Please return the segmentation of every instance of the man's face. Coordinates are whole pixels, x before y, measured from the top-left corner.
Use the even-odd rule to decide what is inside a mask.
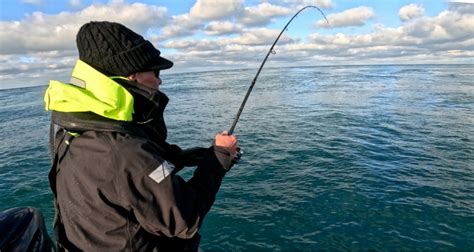
[[[159,71],[148,71],[144,72],[138,72],[130,75],[127,79],[138,82],[140,84],[153,89],[159,90],[159,86],[160,86],[162,81],[161,80],[159,76]]]

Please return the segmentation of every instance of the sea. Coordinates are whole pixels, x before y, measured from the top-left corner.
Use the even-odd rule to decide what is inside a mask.
[[[240,161],[226,174],[214,205],[204,221],[201,231],[201,250],[206,251],[350,251],[356,250],[387,251],[474,251],[474,65],[366,65],[360,66],[329,66],[282,68],[264,68],[250,96],[234,132],[244,153]],[[46,86],[0,90],[0,211],[13,207],[28,206],[39,208],[44,215],[50,233],[53,219],[53,200],[47,177],[50,167],[48,149],[49,113],[44,110],[43,97]],[[170,99],[165,115],[170,143],[178,144],[183,148],[210,146],[216,133],[230,128],[242,100],[257,70],[244,69],[163,75],[162,90]],[[179,173],[185,180],[192,177],[193,167]]]

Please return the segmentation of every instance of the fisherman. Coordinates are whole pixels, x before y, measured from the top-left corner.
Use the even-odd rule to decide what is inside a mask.
[[[46,109],[52,111],[51,147],[53,158],[53,164],[49,177],[51,188],[55,197],[56,216],[54,226],[54,233],[60,250],[109,251],[197,251],[200,238],[198,230],[214,202],[223,178],[232,165],[238,150],[236,137],[225,132],[216,135],[212,147],[183,150],[178,146],[167,143],[167,131],[163,117],[163,112],[168,102],[167,96],[159,90],[161,84],[160,71],[171,68],[174,63],[160,56],[160,51],[138,34],[121,24],[103,21],[86,23],[80,29],[76,38],[79,58],[73,70],[70,83],[51,81],[45,95]],[[186,181],[175,172],[185,166],[197,166],[192,178]]]

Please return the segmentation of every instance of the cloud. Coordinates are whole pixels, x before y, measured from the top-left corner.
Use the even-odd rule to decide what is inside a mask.
[[[69,5],[74,8],[77,8],[82,6],[81,1],[82,0],[69,0]]]
[[[260,26],[268,24],[272,18],[281,16],[285,16],[293,12],[291,9],[275,5],[265,2],[256,6],[246,7],[244,11],[244,15],[239,18],[239,22],[245,25],[256,26]]]
[[[474,13],[467,14],[450,11],[445,11],[434,17],[427,17],[419,18],[403,26],[404,34],[408,37],[422,39],[424,43],[428,44],[441,43],[447,43],[463,41],[470,38],[473,38],[474,30]]]
[[[262,60],[265,54],[268,50],[278,34],[279,30],[263,28],[258,28],[244,31],[241,35],[234,37],[219,37],[213,40],[203,39],[175,39],[164,44],[164,48],[169,49],[173,49],[177,52],[171,56],[176,66],[187,71],[192,71],[200,67],[202,70],[203,62],[205,62],[206,69],[221,68],[243,68],[252,67]],[[278,53],[285,45],[294,43],[297,41],[285,35],[283,35],[275,49]]]
[[[369,7],[361,6],[360,7],[349,9],[339,13],[327,15],[328,23],[324,20],[320,20],[315,23],[316,27],[321,27],[325,28],[338,27],[361,26],[365,25],[365,22],[375,16],[373,9]]]
[[[243,7],[243,1],[230,0],[226,1],[204,0],[198,0],[188,13],[172,17],[172,23],[163,29],[160,40],[164,40],[177,37],[182,37],[194,35],[198,31],[204,28],[205,35],[223,35],[236,33],[242,31],[244,27],[259,26],[263,26],[269,23],[274,18],[287,15],[293,11],[287,8],[264,2],[255,6]],[[205,23],[210,20],[213,20],[207,24]]]
[[[436,57],[447,57],[447,55],[458,55],[459,58],[465,57],[466,58],[472,57],[474,48],[474,14],[468,14],[451,11],[444,11],[433,17],[420,17],[395,28],[385,27],[380,24],[376,24],[372,32],[367,34],[351,35],[340,33],[332,35],[323,35],[316,33],[310,35],[309,43],[302,45],[291,45],[292,50],[303,50],[316,52],[320,55],[330,56],[334,58],[356,59],[363,60],[389,59],[393,62],[406,60],[410,57],[419,60],[433,60],[437,62]]]
[[[204,31],[206,35],[216,36],[220,35],[224,35],[233,34],[241,32],[243,28],[242,25],[227,21],[223,22],[217,21],[211,21],[206,27]]]
[[[42,0],[22,0],[23,3],[29,4],[38,5],[42,4]]]
[[[333,7],[332,1],[330,0],[282,0],[282,2],[291,4],[291,5],[297,7],[295,8],[300,8],[304,6],[311,5],[313,5],[323,9],[328,9]]]
[[[465,14],[470,14],[474,13],[474,0],[472,0],[472,3],[467,3],[470,1],[452,1],[448,3],[449,9],[450,10],[458,13]]]
[[[172,38],[190,36],[196,33],[196,31],[200,30],[205,27],[209,27],[207,32],[212,35],[216,35],[227,32],[223,30],[219,30],[221,27],[214,22],[210,27],[205,25],[206,20],[217,20],[237,16],[242,12],[244,7],[243,0],[223,0],[219,1],[213,0],[197,0],[188,13],[174,16],[172,18],[172,22],[167,27],[163,28],[162,33],[158,40],[164,40]]]
[[[474,0],[449,0],[446,2],[453,3],[459,3],[470,4],[474,4]]]
[[[34,12],[21,21],[6,21],[0,22],[0,54],[26,54],[34,52],[39,52],[61,50],[73,50],[75,47],[75,36],[80,26],[92,20],[106,20],[119,22],[124,24],[139,33],[144,33],[150,27],[157,26],[166,23],[167,12],[166,8],[153,6],[137,3],[129,5],[119,2],[114,2],[107,5],[96,4],[88,7],[78,12],[62,12],[56,15],[49,15],[39,12]],[[136,16],[135,13],[142,13]]]
[[[176,37],[181,37],[193,35],[196,31],[204,27],[204,22],[193,18],[187,14],[172,16],[172,22],[167,26],[162,29],[162,34],[160,37],[161,40],[164,40]]]
[[[247,50],[252,46],[265,46],[269,47],[274,41],[280,31],[275,29],[259,28],[248,30],[236,37],[229,38],[223,37],[214,40],[202,39],[177,39],[166,42],[163,46],[169,49],[185,50],[186,52],[193,51],[203,51],[218,50],[222,51],[231,48],[234,50],[237,46],[241,46]],[[278,45],[281,45],[295,42],[295,40],[285,35],[280,38]]]
[[[219,50],[221,46],[222,43],[217,40],[210,40],[204,39],[196,40],[192,40],[176,39],[178,40],[173,40],[169,41],[163,45],[164,48],[175,49],[184,51],[188,52],[193,51],[208,51]]]
[[[244,5],[244,0],[222,0],[218,1],[214,0],[197,0],[197,1],[190,10],[189,15],[194,18],[205,20],[210,20],[219,19],[230,16],[234,15],[243,9]]]
[[[74,12],[62,12],[55,15],[49,15],[38,12],[29,14],[21,20],[0,22],[0,80],[9,83],[31,82],[33,84],[46,84],[48,79],[52,77],[66,81],[77,56],[74,36],[81,25],[92,20],[110,20],[120,22],[152,40],[161,42],[158,46],[164,55],[175,62],[175,67],[170,72],[212,69],[257,67],[280,31],[279,29],[269,29],[264,26],[282,16],[294,13],[296,7],[300,4],[310,2],[322,8],[332,7],[331,1],[312,1],[267,0],[243,8],[242,1],[223,2],[227,4],[236,3],[231,6],[224,6],[218,1],[198,1],[189,12],[170,17],[166,8],[143,4],[128,4],[123,1],[113,1],[107,4],[94,4]],[[334,33],[329,30],[319,33],[314,33],[305,38],[300,34],[284,33],[274,50],[278,53],[272,56],[267,66],[290,65],[398,63],[438,63],[467,62],[474,63],[474,13],[472,4],[449,2],[447,10],[432,16],[425,16],[421,6],[408,5],[392,12],[407,20],[399,26],[389,27],[375,23],[363,34]],[[370,7],[361,6],[328,16],[330,25],[325,26],[325,21],[321,20],[321,27],[343,27],[367,24],[376,15]],[[216,3],[216,10],[202,8]],[[195,13],[200,7],[204,12]]]
[[[256,45],[266,45],[270,46],[274,41],[280,32],[280,30],[264,28],[259,28],[257,29],[253,29],[246,32],[242,34],[238,37],[225,40],[231,44],[248,45],[258,46]],[[289,37],[285,35],[280,38],[279,42],[280,46],[282,44],[294,42],[294,40]]]
[[[414,4],[411,4],[404,6],[399,10],[399,14],[400,20],[405,21],[411,20],[412,19],[417,18],[423,15],[424,13],[424,8],[420,5]]]
[[[46,84],[50,77],[59,78],[69,75],[72,67],[77,58],[77,52],[75,38],[81,25],[92,20],[106,20],[119,22],[142,34],[146,33],[150,28],[163,26],[167,21],[168,17],[166,8],[137,3],[127,4],[121,1],[115,1],[108,4],[95,4],[76,12],[62,12],[55,15],[50,15],[39,12],[32,13],[17,21],[0,21],[0,80],[9,80],[9,83],[17,82],[21,83],[28,82],[32,85]]]
[[[34,86],[47,84],[50,78],[58,79],[66,82],[69,78],[73,64],[77,59],[77,55],[72,51],[50,51],[48,52],[40,52],[22,56],[14,55],[0,55],[0,89],[5,88],[25,86]]]

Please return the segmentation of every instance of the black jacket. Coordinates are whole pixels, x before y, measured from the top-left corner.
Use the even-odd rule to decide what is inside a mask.
[[[231,158],[226,150],[216,146],[191,152],[196,158],[192,158],[179,148],[166,142],[166,128],[163,118],[163,111],[168,101],[167,97],[159,91],[152,91],[130,83],[121,81],[135,98],[135,112],[133,122],[120,122],[104,118],[91,113],[73,113],[53,112],[52,121],[54,128],[53,154],[54,158],[53,165],[50,175],[50,183],[55,196],[57,214],[55,224],[55,232],[59,245],[67,250],[104,251],[197,251],[200,237],[198,231],[206,215],[212,206],[224,175],[231,165]],[[184,166],[198,164],[192,178],[188,182],[176,175],[176,171]]]

